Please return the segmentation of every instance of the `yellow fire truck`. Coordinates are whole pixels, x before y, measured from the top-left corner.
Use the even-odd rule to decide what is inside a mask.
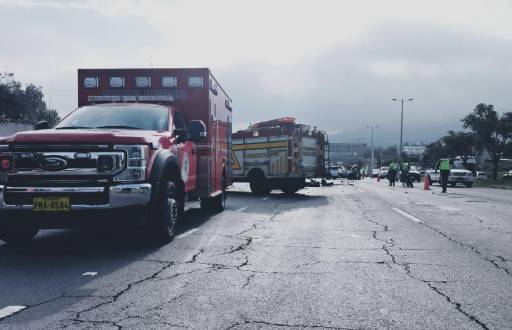
[[[279,189],[288,194],[294,193],[305,186],[307,178],[318,178],[327,176],[326,170],[329,164],[328,137],[326,133],[304,124],[296,124],[295,118],[287,117],[254,124],[233,134],[232,143],[232,167],[233,181],[244,182],[249,182],[252,193],[267,194],[274,189]]]

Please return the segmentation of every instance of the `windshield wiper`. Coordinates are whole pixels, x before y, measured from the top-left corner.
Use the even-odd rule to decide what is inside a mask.
[[[58,127],[54,129],[93,129],[93,127],[79,126],[64,126],[62,127]]]
[[[95,128],[100,129],[134,129],[141,130],[141,128],[131,126],[117,125],[109,125],[107,126],[99,126]]]

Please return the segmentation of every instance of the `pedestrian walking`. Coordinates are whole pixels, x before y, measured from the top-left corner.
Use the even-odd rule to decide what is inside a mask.
[[[450,174],[450,167],[451,167],[449,159],[441,159],[440,162],[439,166],[442,189],[442,192],[445,193],[447,192],[448,179]]]
[[[405,187],[413,188],[413,184],[409,171],[410,171],[410,167],[409,163],[403,163],[403,165],[401,175],[402,186]]]
[[[398,173],[398,163],[397,163],[394,161],[392,161],[389,166],[388,173],[389,186],[395,186],[397,171]]]

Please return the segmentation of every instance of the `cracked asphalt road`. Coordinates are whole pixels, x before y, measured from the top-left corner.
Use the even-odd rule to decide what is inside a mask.
[[[159,248],[151,247],[138,240],[137,232],[101,233],[69,231],[43,231],[27,249],[19,250],[0,244],[0,308],[21,304],[27,308],[0,321],[0,329],[168,329],[192,328],[203,329],[270,329],[293,328],[318,329],[442,329],[511,329],[512,323],[512,192],[489,189],[449,189],[449,194],[440,194],[438,186],[432,191],[388,186],[367,180],[349,185],[345,182],[334,187],[308,188],[293,196],[273,193],[267,199],[249,194],[245,185],[237,185],[230,194],[227,211],[209,216],[194,210],[188,214],[174,242]],[[97,272],[97,276],[81,276],[86,272]]]

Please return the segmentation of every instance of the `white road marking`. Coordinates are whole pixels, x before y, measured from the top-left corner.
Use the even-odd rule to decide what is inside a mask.
[[[248,207],[244,207],[240,208],[234,211],[237,212],[241,212],[245,211]]]
[[[18,306],[12,305],[14,306],[8,306],[1,309],[0,310],[0,320],[7,317],[11,316],[27,308],[26,306]]]
[[[441,206],[440,209],[444,211],[455,212],[455,211],[459,211],[459,209],[455,207],[447,206]]]
[[[265,197],[261,199],[264,201],[270,199],[267,197]]]
[[[192,229],[184,233],[177,236],[176,237],[177,239],[186,237],[199,230],[199,228],[195,228],[193,229]]]
[[[81,275],[83,276],[97,276],[98,274],[98,272],[86,272]]]
[[[422,220],[404,211],[397,208],[392,208],[393,210],[394,211],[403,216],[415,222],[420,223],[425,223]]]

